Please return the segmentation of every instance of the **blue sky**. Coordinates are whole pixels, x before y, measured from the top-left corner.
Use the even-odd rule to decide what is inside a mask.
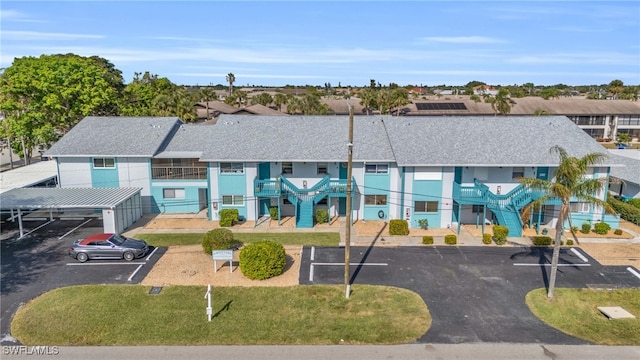
[[[537,85],[567,84],[572,85],[605,84],[616,78],[628,85],[640,85],[640,1],[533,1],[375,1],[288,1],[284,2],[264,1],[21,1],[3,0],[1,4],[0,67],[9,67],[15,57],[63,53],[73,53],[84,56],[98,55],[109,60],[122,71],[126,82],[130,82],[134,73],[147,71],[169,79],[176,84],[193,85],[224,84],[226,73],[234,73],[237,85],[338,85],[367,86],[372,78],[385,86],[392,82],[402,85],[463,85],[474,79],[498,86],[531,82]]]

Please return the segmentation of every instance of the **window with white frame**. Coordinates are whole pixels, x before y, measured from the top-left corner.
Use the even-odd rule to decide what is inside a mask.
[[[115,159],[113,158],[94,158],[93,161],[93,167],[96,168],[115,168]]]
[[[239,162],[221,162],[220,165],[220,173],[229,174],[240,174],[244,173],[244,168],[243,163]]]
[[[163,198],[168,199],[184,199],[185,197],[185,189],[183,188],[167,188],[163,189]]]
[[[576,213],[588,213],[590,210],[590,203],[586,202],[571,202],[570,204],[570,208],[571,212]]]
[[[244,205],[244,195],[223,195],[222,198],[222,205],[236,205],[240,206]]]
[[[365,205],[386,205],[387,203],[387,195],[365,195]]]
[[[417,212],[437,212],[438,210],[438,201],[415,201],[414,204],[414,211]]]
[[[365,172],[369,174],[384,174],[388,173],[388,164],[366,164],[365,167]]]
[[[282,165],[282,174],[293,174],[293,163],[291,162],[283,162]]]
[[[317,174],[320,175],[324,175],[328,173],[328,163],[326,162],[321,162],[317,163]]]
[[[513,167],[512,174],[512,178],[513,180],[517,180],[524,177],[524,167]]]

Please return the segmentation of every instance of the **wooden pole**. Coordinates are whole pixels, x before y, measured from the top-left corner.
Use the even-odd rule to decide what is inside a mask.
[[[344,276],[345,288],[345,295],[348,300],[350,293],[350,245],[352,221],[352,164],[353,142],[353,109],[347,101],[349,108],[349,135],[348,152],[347,175],[346,198],[346,221],[345,244],[345,272]]]

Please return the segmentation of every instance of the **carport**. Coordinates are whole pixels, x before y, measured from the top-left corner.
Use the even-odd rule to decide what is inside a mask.
[[[22,215],[24,211],[41,210],[49,210],[49,221],[53,221],[53,211],[68,209],[90,209],[96,211],[102,211],[104,233],[120,233],[132,224],[142,216],[141,188],[16,188],[1,194],[0,203],[0,209],[4,210],[17,211],[20,234],[20,238],[25,236],[24,232]]]

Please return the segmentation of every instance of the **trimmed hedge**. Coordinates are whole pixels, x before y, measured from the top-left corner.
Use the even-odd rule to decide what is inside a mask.
[[[603,235],[607,234],[608,232],[611,228],[607,223],[601,222],[599,222],[594,224],[594,232],[598,234]]]
[[[229,227],[231,226],[239,220],[239,213],[238,209],[223,209],[219,211],[220,221],[220,226],[225,227]]]
[[[581,232],[584,234],[589,234],[591,230],[591,224],[589,223],[583,223],[581,226]]]
[[[614,198],[611,196],[609,196],[607,202],[614,208],[616,212],[620,214],[621,218],[622,218],[635,224],[640,226],[640,210],[634,206],[628,203],[623,202]]]
[[[211,255],[212,250],[218,250],[237,249],[243,244],[238,240],[233,239],[233,233],[227,229],[220,228],[211,230],[204,234],[202,241],[203,250],[205,254]]]
[[[493,239],[497,245],[503,245],[506,243],[509,232],[509,229],[505,226],[495,225],[497,226],[493,226]]]
[[[252,280],[265,280],[280,275],[284,272],[286,265],[286,253],[282,244],[272,241],[266,240],[250,244],[246,246],[240,251],[239,258],[239,265],[243,275]]]
[[[566,243],[566,245],[570,246],[574,245],[574,240],[570,239],[568,239]]]
[[[457,242],[457,236],[453,234],[447,234],[449,235],[445,235],[444,240],[445,244],[451,245],[455,245]]]
[[[326,209],[317,209],[316,212],[315,219],[317,224],[324,223],[328,223],[329,219],[328,210]]]
[[[278,219],[279,212],[278,211],[278,207],[276,206],[271,206],[270,208],[269,206],[269,211],[271,219]]]
[[[432,245],[434,243],[434,239],[433,236],[423,236],[422,239],[422,244],[428,245]]]
[[[487,244],[487,245],[492,243],[492,235],[488,233],[484,233],[483,236],[482,240],[483,244]]]
[[[405,236],[409,234],[409,228],[408,223],[406,220],[398,219],[391,219],[389,225],[389,231],[390,235],[403,235]]]
[[[533,236],[531,238],[533,245],[538,246],[548,246],[552,244],[552,238],[548,236]]]
[[[629,204],[640,210],[640,198],[631,198],[633,199],[626,200],[625,203]]]

